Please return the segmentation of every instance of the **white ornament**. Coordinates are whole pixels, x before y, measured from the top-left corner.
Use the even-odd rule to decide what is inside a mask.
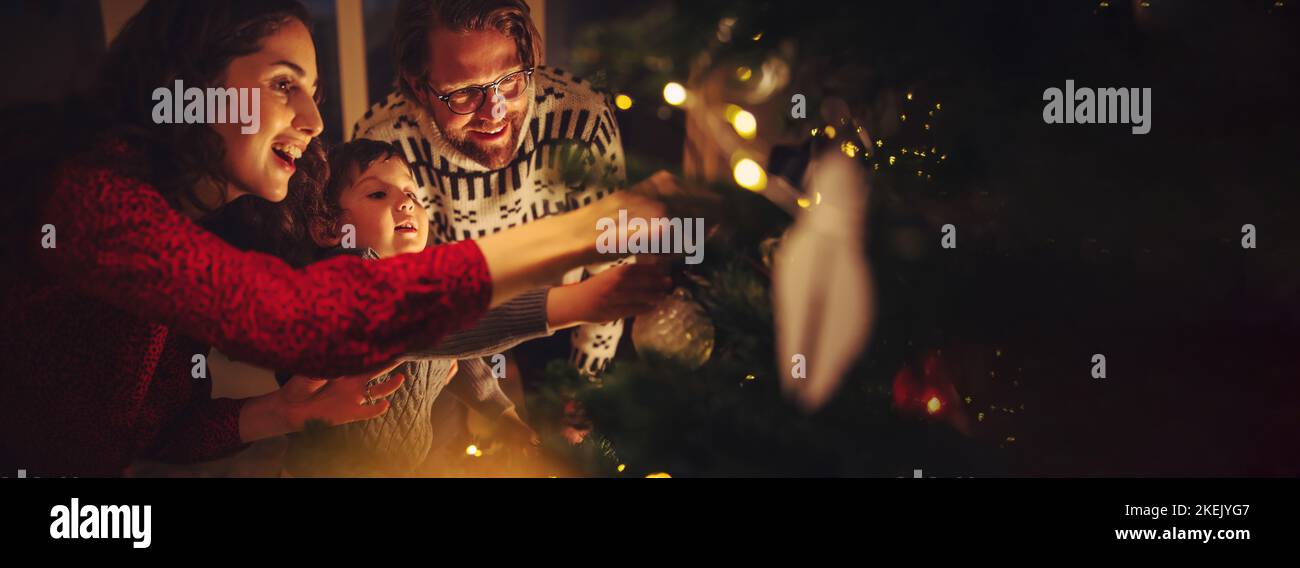
[[[772,291],[778,350],[778,368],[785,367],[797,353],[806,359],[806,378],[781,376],[783,391],[806,411],[817,410],[829,400],[869,339],[874,313],[873,283],[864,247],[868,190],[861,168],[841,152],[828,151],[810,163],[806,185],[808,195],[821,195],[821,203],[803,210],[776,251],[774,262]]]
[[[692,369],[697,369],[706,363],[711,356],[715,338],[714,327],[711,320],[701,306],[693,300],[686,290],[678,288],[651,311],[637,316],[632,327],[632,340],[638,353],[653,352],[678,362]]]

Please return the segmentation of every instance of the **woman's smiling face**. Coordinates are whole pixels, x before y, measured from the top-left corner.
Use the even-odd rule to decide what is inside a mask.
[[[260,51],[233,59],[227,68],[223,88],[258,88],[260,127],[256,133],[242,134],[240,124],[216,124],[211,127],[222,137],[225,147],[224,168],[232,185],[226,196],[227,202],[245,194],[252,194],[272,202],[280,202],[287,194],[289,180],[295,170],[294,160],[301,156],[310,141],[322,133],[323,122],[315,100],[318,77],[314,44],[306,26],[298,19],[290,19],[263,40]]]

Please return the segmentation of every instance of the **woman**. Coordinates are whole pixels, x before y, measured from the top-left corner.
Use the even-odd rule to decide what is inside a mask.
[[[70,155],[48,176],[35,177],[41,190],[31,200],[34,210],[19,226],[18,267],[3,278],[5,326],[0,334],[0,456],[8,467],[27,469],[33,475],[117,475],[137,456],[175,462],[207,460],[235,451],[250,441],[298,430],[310,419],[339,423],[365,418],[384,409],[368,403],[388,392],[365,392],[366,379],[387,369],[399,355],[436,344],[444,334],[470,325],[490,307],[557,279],[568,269],[597,260],[595,220],[626,208],[640,216],[660,216],[658,204],[629,191],[573,213],[548,218],[508,232],[373,262],[345,256],[297,269],[271,256],[238,250],[198,224],[235,199],[275,202],[288,198],[299,155],[310,156],[323,126],[313,98],[316,88],[315,52],[302,6],[290,0],[153,2],[128,23],[111,47],[93,109],[66,138],[68,149],[86,139],[87,150]],[[187,87],[259,88],[259,131],[244,135],[239,124],[156,124],[154,89],[171,87],[178,80]],[[317,376],[363,373],[335,384],[291,383],[276,393],[244,400],[212,399],[201,358],[211,347],[257,365]],[[648,185],[670,184],[657,176]],[[314,187],[306,179],[294,189]]]

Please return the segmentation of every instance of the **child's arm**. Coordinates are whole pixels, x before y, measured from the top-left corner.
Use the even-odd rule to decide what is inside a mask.
[[[514,408],[514,404],[501,389],[497,378],[493,375],[491,367],[481,358],[459,360],[459,371],[445,389],[463,402],[472,410],[488,418],[495,419],[508,410]]]
[[[666,274],[667,265],[647,260],[600,273],[580,283],[529,292],[503,306],[493,309],[471,329],[451,334],[435,348],[408,355],[412,359],[482,357],[505,351],[527,340],[550,335],[556,330],[582,325],[576,333],[581,336],[584,329],[604,329],[622,324],[622,318],[649,310],[671,290],[671,278]],[[612,357],[612,345],[608,356]]]
[[[509,302],[491,310],[471,328],[450,334],[432,349],[420,350],[407,354],[407,359],[452,358],[476,358],[502,352],[528,340],[548,336],[553,332],[548,324],[547,301],[550,289],[544,288],[525,293]]]
[[[541,445],[540,438],[519,416],[513,403],[500,388],[499,381],[492,373],[491,368],[480,358],[459,361],[459,371],[446,389],[477,413],[494,421],[496,426],[497,435],[524,448]]]

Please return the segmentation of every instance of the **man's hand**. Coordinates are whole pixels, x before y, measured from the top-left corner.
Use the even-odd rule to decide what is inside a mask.
[[[547,297],[547,314],[550,327],[557,329],[588,323],[600,323],[612,321],[649,311],[672,290],[672,281],[667,273],[668,265],[650,262],[643,258],[638,258],[638,263],[613,267],[580,283],[552,288]]]

